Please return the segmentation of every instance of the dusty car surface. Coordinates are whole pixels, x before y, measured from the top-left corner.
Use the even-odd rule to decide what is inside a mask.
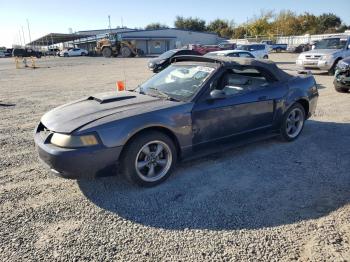
[[[35,143],[40,157],[51,169],[55,174],[69,178],[79,178],[113,173],[115,166],[131,181],[142,186],[154,186],[168,178],[177,161],[200,154],[206,149],[243,141],[270,136],[280,135],[285,141],[293,141],[301,134],[305,121],[315,110],[318,97],[318,91],[313,76],[292,76],[279,69],[273,62],[252,59],[221,57],[179,56],[173,58],[171,65],[132,91],[106,93],[93,95],[51,110],[43,116],[35,131]]]
[[[350,57],[339,61],[339,63],[337,65],[335,73],[334,84],[336,91],[343,93],[349,92],[350,88]]]

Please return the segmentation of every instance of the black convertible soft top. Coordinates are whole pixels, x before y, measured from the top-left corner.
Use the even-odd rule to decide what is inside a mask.
[[[223,56],[222,57],[214,56],[216,57],[193,56],[186,55],[182,56],[176,56],[171,59],[171,63],[186,61],[208,62],[209,63],[218,63],[224,66],[246,66],[259,67],[264,69],[268,71],[279,81],[287,81],[293,77],[279,68],[277,66],[273,61],[267,60],[258,59],[250,58],[239,58]]]

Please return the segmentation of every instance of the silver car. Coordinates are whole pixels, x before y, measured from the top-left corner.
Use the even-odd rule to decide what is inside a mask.
[[[296,65],[297,65],[299,69],[318,69],[328,71],[330,75],[334,75],[334,73],[337,63],[342,59],[350,56],[350,36],[337,36],[323,39],[316,44],[314,49],[300,54],[296,61]]]

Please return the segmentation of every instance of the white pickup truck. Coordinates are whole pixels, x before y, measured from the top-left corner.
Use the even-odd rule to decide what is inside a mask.
[[[339,36],[334,36],[327,38],[321,40],[316,44],[314,49],[300,54],[296,61],[297,67],[302,70],[307,69],[318,69],[328,71],[330,75],[334,75],[334,73],[337,63],[342,59],[350,56],[350,36],[343,35]]]

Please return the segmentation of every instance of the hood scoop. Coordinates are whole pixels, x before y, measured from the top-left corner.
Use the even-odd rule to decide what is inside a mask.
[[[135,98],[137,97],[133,95],[129,95],[125,94],[126,95],[117,94],[113,92],[114,93],[104,93],[88,97],[87,100],[94,100],[102,104],[113,102],[121,101],[129,99]]]

